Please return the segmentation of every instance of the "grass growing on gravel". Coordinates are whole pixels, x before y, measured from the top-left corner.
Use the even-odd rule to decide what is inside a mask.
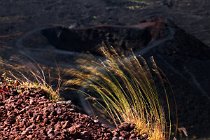
[[[48,98],[52,100],[57,101],[61,99],[59,95],[60,79],[58,81],[58,85],[55,89],[47,82],[46,75],[42,67],[38,65],[37,65],[35,70],[34,70],[27,66],[13,65],[10,64],[1,60],[0,63],[1,72],[3,72],[3,74],[1,76],[1,80],[3,80],[8,84],[10,85],[11,83],[14,87],[15,84],[17,92],[21,94],[23,89],[24,92],[27,88],[28,90],[33,89],[38,89],[42,90],[47,94]],[[49,75],[49,70],[48,73]]]
[[[159,101],[158,92],[150,69],[146,62],[143,58],[137,58],[133,53],[129,58],[122,54],[117,53],[113,48],[109,49],[106,47],[102,47],[101,51],[107,60],[104,61],[90,60],[81,60],[80,62],[81,64],[79,69],[72,69],[67,72],[75,78],[67,81],[66,84],[72,86],[82,86],[82,88],[87,90],[80,91],[91,97],[94,103],[96,103],[94,106],[98,111],[105,112],[106,117],[111,120],[117,125],[124,122],[135,124],[136,130],[140,135],[147,134],[150,140],[162,140],[167,139],[170,131],[166,128],[166,120],[163,109]],[[153,70],[159,77],[161,77],[156,64],[152,58]],[[85,91],[93,91],[90,93]]]

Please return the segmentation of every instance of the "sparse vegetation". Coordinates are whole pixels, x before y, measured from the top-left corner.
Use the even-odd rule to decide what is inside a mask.
[[[131,6],[127,6],[127,8],[131,10],[135,10],[138,9],[143,8],[143,6],[135,5]]]
[[[46,74],[44,71],[44,66],[43,68],[40,66],[39,65],[35,66],[36,68],[36,70],[32,70],[30,67],[17,65],[13,65],[8,63],[1,60],[0,64],[1,68],[1,71],[5,72],[1,75],[1,79],[5,81],[7,84],[15,86],[16,84],[17,92],[21,94],[23,89],[24,91],[28,89],[38,89],[42,90],[46,93],[49,98],[55,101],[60,100],[61,97],[59,95],[60,82],[60,78],[58,78],[57,88],[54,88],[48,83],[46,78]],[[50,76],[49,72],[48,70],[48,75]]]
[[[131,5],[127,5],[126,9],[127,8],[131,10],[135,10],[144,8],[148,5],[150,4],[146,1],[142,0],[129,0],[132,2]]]
[[[79,59],[79,69],[73,69],[67,70],[67,74],[74,78],[66,81],[66,86],[74,86],[81,87],[85,90],[78,90],[82,88],[74,88],[79,92],[83,92],[97,113],[96,114],[108,121],[117,126],[124,122],[136,125],[135,126],[135,131],[140,135],[147,135],[148,139],[153,140],[162,140],[167,139],[170,135],[170,121],[168,127],[164,110],[160,102],[158,90],[155,83],[154,74],[161,79],[161,75],[158,70],[158,68],[153,58],[152,59],[152,70],[148,65],[145,59],[137,56],[131,52],[126,52],[126,56],[122,53],[117,52],[113,47],[101,47],[101,53],[105,56],[105,60],[98,60],[93,57],[89,60]],[[2,70],[5,72],[0,79],[10,84],[16,85],[18,93],[22,93],[21,89],[40,89],[47,93],[49,98],[55,101],[60,100],[59,89],[61,82],[61,78],[58,78],[58,87],[54,89],[47,81],[44,70],[45,68],[37,64],[35,69],[27,68],[27,66],[14,65],[1,61]]]
[[[128,58],[124,54],[120,54],[113,49],[114,48],[109,49],[106,47],[102,47],[101,50],[106,59],[105,61],[90,60],[79,60],[80,68],[67,71],[74,78],[67,81],[66,84],[70,86],[81,86],[83,90],[74,89],[83,93],[89,97],[87,98],[92,100],[93,106],[96,110],[104,115],[105,114],[106,119],[110,119],[115,125],[119,125],[120,123],[127,122],[136,125],[136,131],[141,135],[146,134],[150,140],[162,140],[167,139],[170,134],[170,128],[166,127],[166,117],[162,106],[159,100],[159,96],[151,70],[145,60],[141,57],[137,58],[133,53]],[[157,77],[162,77],[158,70],[158,68],[154,60],[152,59],[153,66],[152,71],[157,74]]]

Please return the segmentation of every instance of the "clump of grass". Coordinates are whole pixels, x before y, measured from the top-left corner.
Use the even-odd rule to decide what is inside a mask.
[[[27,82],[21,81],[19,85],[20,88],[25,89],[39,89],[43,91],[45,92],[43,93],[46,93],[48,98],[51,100],[56,101],[58,101],[62,98],[60,98],[58,89],[56,90],[53,89],[52,86],[48,85],[50,84],[45,83],[29,82]]]
[[[139,134],[147,134],[150,140],[163,140],[169,138],[170,128],[168,129],[166,122],[166,118],[164,112],[164,110],[159,100],[159,96],[153,76],[152,71],[157,74],[157,77],[161,78],[161,75],[155,62],[153,58],[151,59],[153,67],[152,70],[149,67],[144,58],[141,57],[137,58],[131,51],[131,55],[127,57],[123,54],[118,53],[114,48],[109,49],[106,47],[102,47],[101,50],[106,59],[105,61],[91,60],[79,60],[80,65],[79,69],[72,69],[67,72],[74,77],[74,78],[67,81],[66,84],[72,86],[82,86],[83,90],[75,89],[80,92],[84,93],[93,100],[93,107],[98,111],[102,113],[116,125],[125,122],[135,124],[136,130]]]
[[[46,75],[44,71],[45,68],[37,64],[38,65],[32,64],[34,65],[32,66],[37,68],[33,69],[28,65],[26,64],[25,66],[16,64],[11,64],[2,60],[0,62],[0,70],[3,74],[1,75],[2,79],[6,81],[9,84],[16,87],[17,88],[17,92],[21,94],[22,92],[23,91],[33,89],[39,89],[43,91],[44,91],[49,99],[56,101],[60,100],[61,98],[59,94],[60,82],[61,81],[59,77],[57,81],[58,81],[57,85],[59,85],[55,88],[54,88],[47,82]],[[48,71],[48,75],[50,78],[50,71]]]
[[[130,10],[134,10],[138,9],[143,8],[143,6],[135,5],[131,5],[133,6],[128,6],[126,7]]]

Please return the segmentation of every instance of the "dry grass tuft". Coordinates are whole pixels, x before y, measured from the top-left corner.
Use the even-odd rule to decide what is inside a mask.
[[[0,72],[3,73],[1,76],[3,80],[6,80],[6,82],[10,82],[10,80],[12,84],[16,84],[19,92],[20,94],[22,91],[21,89],[27,90],[34,89],[39,89],[44,91],[50,99],[56,101],[61,99],[59,93],[61,80],[60,77],[56,80],[59,81],[56,83],[57,87],[55,88],[52,87],[50,83],[50,73],[49,69],[46,68],[46,72],[47,71],[45,74],[45,67],[43,67],[37,64],[38,65],[33,64],[33,68],[26,64],[25,66],[17,64],[11,64],[5,61],[1,60],[0,63]],[[47,79],[46,77],[48,76],[49,78]]]
[[[81,87],[87,90],[83,90],[75,89],[79,91],[77,92],[82,92],[86,94],[90,100],[92,98],[93,107],[104,115],[109,119],[113,121],[115,125],[125,122],[135,124],[136,130],[139,134],[147,134],[150,140],[163,140],[168,138],[170,134],[170,128],[167,127],[165,114],[160,102],[157,88],[156,88],[153,74],[156,73],[157,77],[161,78],[161,74],[159,73],[158,68],[153,58],[151,59],[153,64],[152,71],[149,67],[144,58],[140,57],[138,58],[132,53],[128,58],[123,54],[118,54],[114,48],[109,49],[106,47],[102,47],[101,50],[106,59],[105,61],[91,60],[79,60],[80,68],[78,69],[71,69],[66,72],[75,78],[67,81],[65,85],[72,86],[77,86]]]

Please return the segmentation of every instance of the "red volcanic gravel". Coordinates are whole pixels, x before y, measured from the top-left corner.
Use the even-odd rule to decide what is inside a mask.
[[[111,137],[111,131],[104,127],[99,123],[88,116],[87,115],[76,112],[74,107],[71,102],[67,101],[54,102],[49,100],[45,97],[41,91],[37,91],[31,90],[33,91],[26,91],[21,94],[16,95],[13,93],[7,94],[6,96],[1,93],[0,108],[0,138],[7,139],[53,139],[101,139],[99,138],[110,139]]]
[[[45,95],[45,92],[39,89],[27,89],[20,93],[17,92],[17,87],[13,85],[14,86],[9,86],[2,81],[0,84],[0,139],[6,140],[9,139],[51,139],[55,140],[66,139],[92,139],[96,140],[101,139],[113,140],[124,139],[137,139],[137,135],[139,139],[146,140],[148,136],[138,136],[134,131],[134,125],[124,123],[114,130],[109,129],[106,125],[100,123],[98,120],[94,119],[87,115],[79,113],[75,106],[71,104],[71,101],[59,101],[57,102],[49,100]]]

